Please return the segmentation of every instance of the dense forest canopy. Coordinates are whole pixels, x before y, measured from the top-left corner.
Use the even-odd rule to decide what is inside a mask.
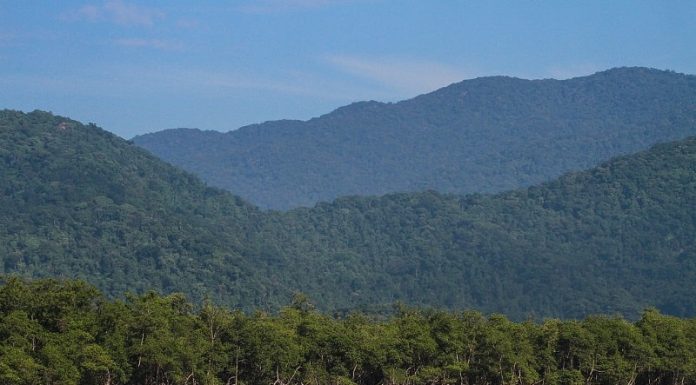
[[[163,296],[152,293],[126,296],[124,300],[107,300],[94,288],[79,281],[43,280],[28,282],[9,277],[0,288],[0,383],[15,385],[179,384],[316,385],[394,385],[398,384],[463,385],[617,385],[696,385],[696,319],[679,319],[647,309],[635,324],[618,317],[592,316],[579,320],[548,319],[515,323],[500,315],[485,316],[474,311],[452,312],[397,307],[392,317],[374,320],[356,312],[341,318],[327,316],[313,309],[310,302],[300,295],[274,315],[261,312],[250,314],[205,304],[194,305],[178,294]]]
[[[261,207],[281,209],[306,206],[348,195],[381,195],[386,193],[434,190],[445,193],[473,193],[498,192],[536,184],[553,179],[567,172],[586,169],[615,156],[643,150],[654,144],[696,135],[696,76],[643,68],[617,68],[592,75],[565,80],[526,80],[500,76],[467,80],[412,99],[396,103],[361,102],[342,107],[326,115],[307,121],[277,121],[254,125],[225,133],[187,129],[168,130],[133,138],[134,142],[166,160],[198,175],[212,185],[226,189]]]
[[[258,291],[253,282],[263,282],[263,277],[252,278],[253,273],[235,251],[246,231],[237,224],[252,221],[257,209],[226,193],[207,187],[196,178],[161,161],[121,139],[92,125],[86,125],[44,112],[24,113],[3,110],[0,114],[0,178],[3,184],[0,199],[0,270],[7,272],[19,272],[27,276],[75,276],[87,278],[109,293],[156,288],[166,291],[200,292],[200,282],[210,283],[217,280],[216,287],[234,297],[252,298]],[[246,295],[231,294],[237,290],[254,292]],[[218,276],[221,271],[230,276]]]
[[[635,320],[644,308],[653,306],[670,315],[696,316],[696,183],[696,137],[661,145],[644,152],[611,160],[589,171],[568,174],[550,183],[494,195],[445,195],[435,192],[393,194],[380,197],[350,197],[286,212],[265,212],[221,190],[207,187],[195,177],[162,162],[141,149],[101,129],[44,112],[1,111],[0,116],[0,272],[30,277],[82,277],[113,297],[128,291],[184,292],[197,302],[206,298],[223,305],[248,309],[278,310],[297,290],[308,294],[321,310],[341,313],[357,308],[374,313],[388,310],[395,301],[454,309],[474,308],[487,313],[499,312],[519,321],[529,316],[573,318],[595,313],[620,314]]]

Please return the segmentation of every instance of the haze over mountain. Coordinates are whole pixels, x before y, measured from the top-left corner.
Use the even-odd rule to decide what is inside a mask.
[[[696,316],[696,239],[696,138],[660,145],[648,151],[613,160],[587,172],[569,174],[548,184],[494,195],[445,195],[435,192],[393,194],[380,197],[354,197],[287,212],[264,212],[225,192],[206,187],[197,178],[168,165],[123,140],[96,127],[38,111],[28,114],[8,110],[0,112],[0,255],[2,272],[33,276],[84,277],[114,296],[128,289],[143,290],[182,291],[197,299],[208,297],[224,305],[273,309],[287,302],[294,291],[305,291],[324,311],[362,307],[380,310],[399,299],[407,303],[502,312],[518,319],[528,315],[575,317],[598,312],[618,312],[634,318],[645,306],[656,306],[669,314]]]
[[[526,80],[501,76],[468,80],[398,103],[361,102],[342,107],[326,115],[307,121],[271,121],[224,133],[191,129],[175,129],[134,137],[134,142],[165,160],[196,174],[212,185],[226,189],[262,207],[278,209],[306,206],[348,195],[379,195],[384,193],[435,190],[446,193],[496,192],[527,186],[549,180],[566,172],[588,168],[614,156],[642,150],[658,142],[679,139],[696,133],[696,76],[644,68],[619,68],[568,80]]]

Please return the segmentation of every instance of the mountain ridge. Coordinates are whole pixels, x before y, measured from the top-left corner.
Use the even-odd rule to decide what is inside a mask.
[[[497,194],[396,193],[375,197],[347,197],[285,212],[264,211],[224,191],[206,187],[198,178],[171,166],[100,128],[40,112],[0,111],[0,176],[5,183],[0,192],[0,273],[34,277],[61,276],[85,278],[112,295],[131,290],[181,291],[197,300],[207,298],[226,306],[272,310],[286,304],[293,292],[305,292],[323,311],[349,311],[356,308],[382,312],[396,302],[456,309],[473,308],[486,312],[501,312],[520,320],[532,315],[575,318],[594,313],[619,313],[635,318],[645,307],[654,306],[669,314],[688,316],[696,315],[696,262],[696,209],[696,137],[655,146],[643,152],[614,159],[588,171],[572,173],[545,184]]]
[[[200,176],[212,185],[226,189],[264,208],[283,209],[305,206],[347,195],[381,195],[389,192],[435,190],[454,193],[497,192],[536,184],[570,171],[585,169],[613,156],[634,152],[659,142],[679,139],[696,133],[696,76],[643,68],[617,68],[592,75],[565,80],[528,80],[499,76],[466,80],[414,98],[395,103],[356,102],[307,121],[274,121],[251,125],[229,132],[168,131],[135,137],[134,142],[166,160]]]

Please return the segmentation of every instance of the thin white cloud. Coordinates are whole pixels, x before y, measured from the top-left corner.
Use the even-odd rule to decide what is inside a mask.
[[[183,50],[183,44],[179,42],[166,40],[154,39],[132,38],[123,38],[121,39],[115,39],[114,42],[117,45],[125,47],[138,48],[149,48],[161,50],[178,51]]]
[[[154,94],[192,93],[202,95],[233,95],[251,90],[258,91],[266,91],[275,94],[293,95],[328,100],[335,100],[339,104],[367,98],[381,98],[369,88],[361,88],[349,82],[343,82],[306,73],[264,74],[249,72],[223,71],[213,71],[163,66],[155,68],[148,68],[114,65],[113,67],[97,69],[77,74],[66,75],[59,78],[21,74],[0,74],[0,85],[8,87],[23,87],[64,92],[68,92],[74,95],[95,95],[104,89],[109,89],[110,95]]]
[[[576,64],[565,66],[558,66],[549,68],[547,71],[548,76],[552,78],[561,80],[575,77],[584,76],[590,75],[603,69],[596,65],[588,63],[583,63],[581,64]]]
[[[82,19],[94,22],[98,20],[103,16],[102,11],[100,7],[93,5],[85,5],[79,9],[68,14],[65,16],[73,16],[74,19]]]
[[[271,13],[278,12],[301,9],[316,8],[339,4],[350,2],[352,0],[254,0],[246,3],[238,7],[238,10],[249,13]]]
[[[272,76],[254,73],[206,71],[202,70],[180,69],[169,68],[144,76],[163,84],[175,84],[180,87],[192,89],[204,89],[208,92],[225,93],[235,90],[262,90],[280,94],[304,96],[338,100],[343,99],[348,95],[365,94],[365,90],[359,90],[352,85],[338,82],[326,78],[318,77],[308,73],[298,72],[286,73],[282,76]]]
[[[100,4],[91,4],[85,5],[76,10],[69,11],[61,15],[64,20],[79,21],[101,22],[105,21],[127,26],[152,26],[155,21],[164,17],[164,13],[160,10],[131,3],[127,3],[121,0],[108,0]]]
[[[441,63],[426,60],[389,57],[373,57],[346,55],[331,55],[325,57],[326,61],[338,69],[354,76],[376,82],[399,93],[416,94],[431,91],[436,89],[467,78],[471,78],[472,74],[464,69]]]

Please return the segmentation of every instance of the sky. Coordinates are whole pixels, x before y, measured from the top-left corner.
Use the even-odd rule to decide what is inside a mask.
[[[579,77],[617,66],[646,66],[696,75],[696,1],[606,1],[322,0],[141,1],[131,0],[35,1],[0,0],[0,107],[28,111],[39,109],[98,125],[125,138],[169,128],[185,127],[228,131],[250,124],[279,119],[310,119],[355,101],[370,100],[389,102],[407,99],[462,80],[483,76],[506,75],[530,79]]]

